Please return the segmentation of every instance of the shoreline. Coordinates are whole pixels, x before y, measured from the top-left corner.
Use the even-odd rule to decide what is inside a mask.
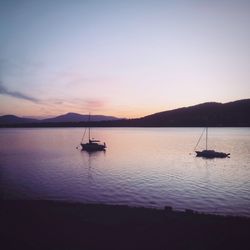
[[[5,200],[1,202],[1,234],[3,238],[5,249],[122,249],[250,249],[250,217],[230,216],[199,213],[192,210],[186,209],[186,211],[176,211],[169,207],[162,209],[135,207],[120,205],[88,204],[55,201]]]
[[[0,129],[13,128],[84,128],[89,127],[88,124],[66,123],[60,124],[56,123],[52,123],[48,124],[36,123],[38,124],[0,124]],[[90,128],[203,128],[207,126],[205,124],[181,125],[129,125],[124,125],[120,124],[116,125],[104,124],[91,124]],[[216,125],[212,125],[208,127],[213,128],[250,128],[250,124],[241,124],[243,125],[235,124],[228,124],[230,125],[224,124],[220,124]]]

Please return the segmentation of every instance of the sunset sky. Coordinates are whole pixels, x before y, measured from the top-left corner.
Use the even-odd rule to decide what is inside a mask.
[[[138,117],[157,112],[209,101],[226,102],[250,97],[250,1],[236,0],[182,1],[138,0],[102,0],[96,1],[70,0],[0,0],[0,115],[11,114],[22,116],[48,117],[69,112],[102,114],[123,117]]]

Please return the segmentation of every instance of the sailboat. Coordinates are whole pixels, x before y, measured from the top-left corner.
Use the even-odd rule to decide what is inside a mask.
[[[195,151],[196,153],[196,157],[211,158],[225,158],[230,157],[230,153],[218,152],[214,150],[208,150],[208,128],[205,129],[206,133],[206,149],[201,151]],[[197,147],[201,139],[204,132],[204,129],[197,143],[195,148]]]
[[[106,147],[105,141],[102,145],[99,140],[95,140],[93,137],[91,140],[91,131],[90,127],[89,127],[85,129],[84,136],[83,134],[82,140],[80,144],[82,148],[82,150],[89,151],[87,152],[100,151],[105,151]],[[84,137],[86,133],[86,130],[88,129],[88,142],[84,143],[83,142]],[[90,121],[90,113],[89,115],[89,123]]]

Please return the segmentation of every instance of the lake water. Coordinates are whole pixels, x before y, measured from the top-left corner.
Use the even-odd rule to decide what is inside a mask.
[[[163,208],[165,206],[171,206],[177,210],[192,209],[202,212],[250,216],[250,128],[209,128],[209,147],[219,151],[230,152],[232,158],[207,160],[195,157],[194,148],[203,128],[92,128],[92,135],[107,144],[106,152],[87,153],[75,148],[79,143],[84,132],[84,128],[23,128],[21,129],[0,129],[0,182],[1,194],[4,199],[42,199],[127,205]],[[199,149],[203,149],[206,142],[202,141]]]

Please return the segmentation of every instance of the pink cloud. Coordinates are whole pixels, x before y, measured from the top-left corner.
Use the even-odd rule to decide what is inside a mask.
[[[86,109],[91,110],[97,110],[102,108],[106,105],[106,101],[98,99],[85,99],[84,101],[84,105]]]

